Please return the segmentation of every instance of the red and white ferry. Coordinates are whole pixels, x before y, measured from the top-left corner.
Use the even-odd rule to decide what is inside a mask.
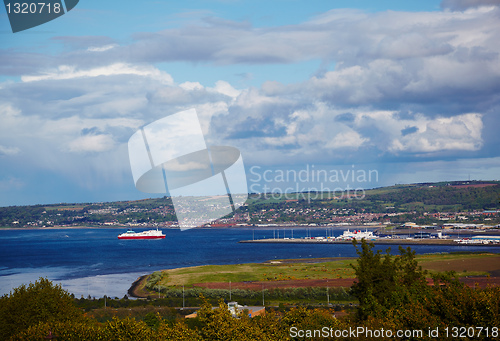
[[[126,232],[119,235],[118,234],[118,239],[164,239],[165,235],[160,231],[158,229],[154,230],[150,230],[141,232],[134,232],[134,231],[130,229]]]

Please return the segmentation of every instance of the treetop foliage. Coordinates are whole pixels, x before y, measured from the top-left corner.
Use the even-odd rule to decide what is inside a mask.
[[[415,259],[415,252],[410,249],[399,248],[400,255],[392,256],[387,249],[386,255],[382,255],[381,251],[373,252],[374,243],[369,244],[364,240],[359,244],[355,243],[359,257],[357,264],[353,265],[357,276],[357,281],[351,288],[351,294],[359,299],[359,305],[356,312],[355,322],[370,325],[392,325],[398,328],[415,329],[424,329],[437,327],[458,326],[474,327],[479,326],[498,326],[500,319],[500,287],[492,287],[484,289],[469,287],[462,283],[455,277],[453,272],[441,273],[432,276],[434,285],[428,284],[426,279],[427,273],[420,267]]]
[[[46,278],[40,278],[39,280],[26,286],[24,284],[14,289],[9,295],[5,295],[0,298],[0,337],[4,338],[42,322],[53,322],[57,321],[62,322],[77,321],[83,318],[82,312],[75,306],[74,301],[70,294],[59,285],[55,285]]]

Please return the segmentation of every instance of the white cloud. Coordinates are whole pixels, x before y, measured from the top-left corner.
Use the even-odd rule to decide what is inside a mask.
[[[60,65],[57,70],[45,72],[43,75],[26,75],[21,77],[22,82],[31,82],[47,80],[64,80],[78,78],[90,78],[102,76],[127,75],[134,75],[151,78],[165,84],[172,84],[173,80],[170,75],[151,66],[141,66],[122,63],[116,63],[106,66],[83,70],[78,69],[74,66],[68,65]]]
[[[216,86],[212,90],[222,94],[223,94],[234,99],[238,97],[240,95],[241,91],[237,90],[228,83],[228,82],[220,80],[216,82]]]
[[[115,44],[108,44],[110,45],[106,45],[98,47],[89,47],[87,50],[87,51],[92,52],[102,52],[110,50],[117,47],[119,45]]]
[[[244,24],[238,27],[226,25],[216,21],[194,24],[178,29],[168,29],[160,32],[140,34],[132,45],[120,47],[123,56],[129,56],[130,60],[145,62],[191,61],[195,62],[204,61],[212,62],[218,65],[235,64],[293,63],[308,60],[320,59],[346,66],[359,65],[375,59],[389,59],[396,60],[447,55],[460,46],[465,47],[484,46],[485,39],[494,40],[498,35],[497,15],[498,9],[494,7],[483,7],[461,12],[398,12],[392,11],[373,13],[367,13],[357,10],[334,9],[308,21],[284,27],[256,28]],[[489,48],[498,53],[498,47],[489,44]],[[116,56],[117,51],[110,51],[109,57]],[[484,3],[497,0],[480,0]],[[465,37],[476,37],[470,41]]]
[[[185,90],[191,91],[194,90],[202,90],[205,88],[198,82],[185,82],[180,84],[179,83],[179,87]]]
[[[20,151],[20,149],[16,147],[8,147],[0,145],[0,156],[3,155],[14,155],[19,153]]]
[[[411,122],[405,119],[404,124],[414,124],[420,127],[417,132],[399,137],[394,137],[392,144],[389,148],[390,151],[395,152],[408,151],[406,152],[423,153],[436,152],[450,150],[475,151],[479,150],[483,144],[481,133],[483,127],[482,120],[482,115],[476,114],[466,114],[448,118],[427,119],[420,117],[419,122]]]
[[[108,151],[114,148],[115,143],[110,135],[99,134],[101,135],[92,135],[82,136],[72,141],[68,145],[68,150],[72,152],[101,152]]]
[[[336,135],[326,146],[327,148],[338,149],[346,148],[351,149],[357,149],[370,140],[363,137],[358,133],[354,131],[346,131],[348,132],[343,132]]]

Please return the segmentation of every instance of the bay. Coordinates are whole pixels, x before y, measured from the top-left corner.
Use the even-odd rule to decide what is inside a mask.
[[[6,294],[19,285],[35,281],[40,277],[45,277],[62,286],[77,297],[83,296],[100,297],[106,295],[112,297],[123,297],[131,285],[138,277],[158,270],[212,264],[232,264],[261,262],[274,259],[336,257],[355,257],[356,253],[353,245],[325,244],[265,244],[237,243],[241,240],[257,239],[279,237],[291,237],[291,229],[252,229],[248,228],[214,229],[193,229],[185,231],[174,229],[163,229],[166,239],[158,240],[118,240],[117,235],[125,230],[113,228],[94,229],[90,228],[74,229],[0,230],[0,295]],[[476,246],[440,246],[418,245],[412,247],[418,254],[459,251],[477,251],[500,252],[499,248],[487,248]],[[294,238],[309,236],[339,236],[345,229],[303,228],[293,228]],[[380,245],[375,248],[385,250],[388,246]],[[397,252],[397,248],[393,247],[393,252]]]

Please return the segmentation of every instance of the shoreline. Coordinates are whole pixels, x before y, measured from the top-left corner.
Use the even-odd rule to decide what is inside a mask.
[[[450,239],[377,239],[373,240],[369,240],[366,242],[383,245],[442,245],[465,246],[473,246],[500,247],[500,243],[494,244],[491,243],[487,244],[477,243],[465,244],[461,244]],[[333,241],[324,239],[300,239],[270,239],[248,240],[242,240],[238,243],[266,243],[273,244],[271,243],[286,244],[352,244],[352,240],[337,240]]]
[[[140,294],[139,287],[142,283],[145,278],[149,276],[149,274],[141,276],[135,280],[127,291],[127,295],[128,295],[135,298],[146,298]]]
[[[22,231],[29,230],[37,231],[44,230],[58,230],[79,229],[122,229],[127,227],[114,226],[108,227],[83,226],[58,226],[56,227],[0,227],[0,231],[4,230],[5,231],[14,231],[18,230]]]
[[[290,224],[288,225],[277,225],[261,226],[243,225],[221,226],[209,226],[193,227],[196,229],[259,229],[263,230],[291,228],[300,229],[350,229],[354,228],[359,229],[367,229],[371,230],[380,228],[380,226],[351,225],[325,226],[307,226]],[[148,229],[154,228],[165,229],[180,229],[180,226],[168,226],[170,227],[162,226],[135,226],[119,225],[97,226],[90,226],[83,225],[79,226],[61,226],[39,227],[18,227],[0,226],[0,230],[43,230],[66,229],[116,229],[125,228]]]
[[[386,230],[380,225],[373,226],[361,225],[347,225],[325,226],[307,226],[290,224],[288,225],[280,225],[258,226],[244,225],[224,226],[210,226],[194,227],[194,229],[202,229],[206,230],[215,229],[241,229],[264,230],[294,229],[301,230],[322,230],[326,229],[335,230],[346,230],[351,229],[370,230],[376,233],[402,235],[412,234],[422,232],[442,232],[448,235],[452,235],[464,233],[467,234],[485,234],[500,235],[500,228],[474,229],[415,229],[411,228],[403,229]],[[180,229],[179,226],[140,226],[114,225],[106,226],[89,226],[84,225],[80,226],[62,226],[40,227],[20,227],[0,226],[0,231],[5,230],[13,231],[18,230],[54,230],[77,229],[157,229]]]

